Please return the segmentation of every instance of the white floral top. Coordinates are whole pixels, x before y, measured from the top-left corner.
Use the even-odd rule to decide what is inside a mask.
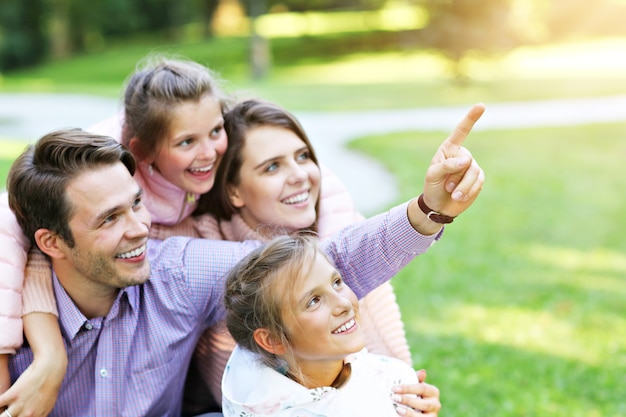
[[[371,354],[365,349],[346,358],[346,362],[350,362],[352,369],[350,378],[341,388],[323,387],[309,389],[261,363],[257,355],[237,346],[231,356],[224,373],[222,384],[224,417],[263,417],[267,416],[288,417],[388,417],[398,417],[391,395],[391,388],[397,384],[418,383],[415,371],[405,363],[394,358]]]

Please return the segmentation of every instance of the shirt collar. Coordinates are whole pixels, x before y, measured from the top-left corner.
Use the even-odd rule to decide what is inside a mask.
[[[67,342],[71,343],[88,322],[95,327],[100,327],[106,318],[98,318],[90,320],[78,309],[59,281],[53,270],[52,276],[54,289],[59,315],[59,321],[61,329]],[[112,307],[107,316],[109,320],[117,316],[120,310],[121,303],[127,303],[132,311],[137,307],[139,291],[136,285],[131,287],[125,288],[120,290]]]

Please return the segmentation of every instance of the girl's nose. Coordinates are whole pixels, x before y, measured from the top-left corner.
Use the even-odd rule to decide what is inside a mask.
[[[217,152],[215,148],[215,144],[210,140],[208,139],[203,142],[202,146],[201,157],[211,160],[215,159]]]
[[[343,296],[342,294],[336,293],[336,296],[334,302],[335,302],[334,311],[336,315],[341,315],[351,311],[352,309],[352,305],[351,300],[347,297]]]

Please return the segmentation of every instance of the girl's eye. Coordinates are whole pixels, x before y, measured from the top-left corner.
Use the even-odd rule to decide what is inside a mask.
[[[184,147],[189,146],[191,144],[192,140],[191,138],[188,138],[183,140],[177,145]]]
[[[315,296],[311,298],[307,304],[307,308],[310,308],[315,306],[316,305],[320,302],[320,298],[319,296]]]
[[[341,288],[343,282],[341,278],[336,278],[333,282],[333,288],[338,289],[336,288]]]
[[[137,197],[134,201],[133,204],[133,208],[137,208],[141,206],[142,202],[142,201],[141,197]]]
[[[212,137],[216,137],[219,136],[222,130],[223,130],[223,126],[220,126],[215,128],[210,132],[210,136]]]

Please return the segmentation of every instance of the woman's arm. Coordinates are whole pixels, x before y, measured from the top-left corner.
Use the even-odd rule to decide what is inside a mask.
[[[0,194],[0,248],[3,248],[0,252],[0,330],[0,354],[12,354],[20,347],[23,341],[22,337],[23,333],[21,315],[22,317],[22,290],[27,254],[30,243],[24,234],[8,204],[7,192]]]
[[[56,316],[56,304],[51,284],[51,275],[49,261],[37,250],[31,250],[26,263],[26,251],[30,243],[23,234],[4,197],[0,206],[2,223],[0,227],[3,251],[0,256],[6,256],[10,262],[2,262],[2,278],[18,297],[17,303],[5,298],[4,308],[13,307],[10,312],[1,311],[10,318],[14,316],[19,323],[19,338],[8,339],[12,323],[1,331],[2,348],[18,348],[22,343],[22,312],[42,311],[46,313],[30,314],[23,319],[24,330],[35,356],[34,362],[16,383],[0,397],[0,408],[11,405],[12,415],[19,415],[26,404],[32,416],[47,415],[54,405],[65,371],[67,358]],[[5,358],[0,363],[0,378],[5,385],[8,377],[8,366],[3,363],[10,361],[6,355],[1,355]],[[21,296],[25,299],[23,308]]]
[[[24,415],[39,417],[47,416],[54,407],[65,373],[67,365],[67,357],[59,326],[57,317],[51,314],[43,313],[33,313],[23,317],[26,337],[29,341],[34,355],[34,360],[26,370],[4,394],[0,396],[0,408],[9,407],[9,411],[13,416]]]
[[[0,395],[8,389],[10,385],[10,376],[8,368],[9,354],[0,354]]]
[[[24,273],[24,308],[25,314],[23,318],[24,332],[34,356],[34,361],[4,395],[0,396],[0,407],[10,405],[10,413],[15,416],[20,415],[46,416],[53,408],[66,371],[67,361],[66,352],[58,322],[56,304],[51,283],[51,268],[48,260],[38,249],[31,249],[28,255],[28,260]]]

